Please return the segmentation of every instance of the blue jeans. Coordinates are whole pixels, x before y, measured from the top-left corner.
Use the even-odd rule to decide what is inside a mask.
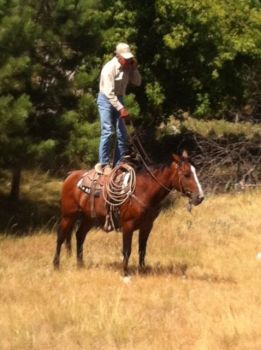
[[[126,153],[127,149],[128,140],[127,136],[127,132],[124,120],[119,117],[119,113],[112,105],[104,94],[99,93],[97,100],[98,107],[100,119],[101,133],[99,149],[99,161],[102,165],[109,164],[110,159],[110,155],[111,139],[116,130],[117,141],[115,153],[114,165],[118,163]],[[118,99],[122,102],[122,98]]]

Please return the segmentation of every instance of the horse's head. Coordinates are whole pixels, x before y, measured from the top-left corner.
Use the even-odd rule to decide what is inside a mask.
[[[204,198],[204,194],[200,183],[197,176],[195,167],[191,164],[188,157],[187,152],[183,152],[182,156],[173,155],[173,161],[174,159],[173,166],[175,167],[174,174],[178,175],[174,177],[179,180],[175,187],[182,193],[188,197],[190,204],[194,205],[198,205],[202,202]]]

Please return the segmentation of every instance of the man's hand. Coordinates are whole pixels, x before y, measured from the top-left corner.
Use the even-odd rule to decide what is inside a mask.
[[[129,114],[127,110],[128,109],[123,108],[120,110],[119,111],[120,118],[126,119],[127,117],[128,119]]]

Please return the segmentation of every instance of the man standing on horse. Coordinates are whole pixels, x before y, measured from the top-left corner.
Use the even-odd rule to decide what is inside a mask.
[[[128,144],[127,139],[127,133],[125,123],[125,119],[130,115],[124,106],[123,97],[125,95],[128,84],[139,86],[141,83],[141,76],[137,67],[137,62],[127,43],[119,43],[116,47],[115,55],[110,61],[106,63],[102,69],[100,77],[99,92],[97,103],[99,112],[101,129],[101,133],[99,149],[99,162],[95,167],[96,171],[106,174],[110,173],[111,169],[109,164],[110,156],[110,147],[111,137],[116,130],[117,142],[115,153],[115,162],[116,164],[123,158],[126,153]]]

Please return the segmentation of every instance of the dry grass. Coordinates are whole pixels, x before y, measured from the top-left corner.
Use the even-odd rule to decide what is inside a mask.
[[[149,243],[147,258],[149,265],[148,274],[140,275],[136,271],[137,255],[137,238],[134,239],[131,262],[132,280],[126,285],[121,278],[120,252],[121,248],[121,234],[114,233],[91,232],[85,244],[86,269],[77,270],[74,256],[69,259],[63,253],[60,272],[54,272],[51,265],[55,242],[55,232],[42,232],[22,238],[15,238],[0,235],[0,350],[38,350],[119,349],[130,350],[159,349],[163,350],[176,349],[210,350],[231,349],[261,349],[261,262],[256,260],[256,253],[261,250],[261,199],[260,192],[243,193],[210,197],[190,214],[185,209],[183,200],[177,206],[162,213],[156,222]]]

